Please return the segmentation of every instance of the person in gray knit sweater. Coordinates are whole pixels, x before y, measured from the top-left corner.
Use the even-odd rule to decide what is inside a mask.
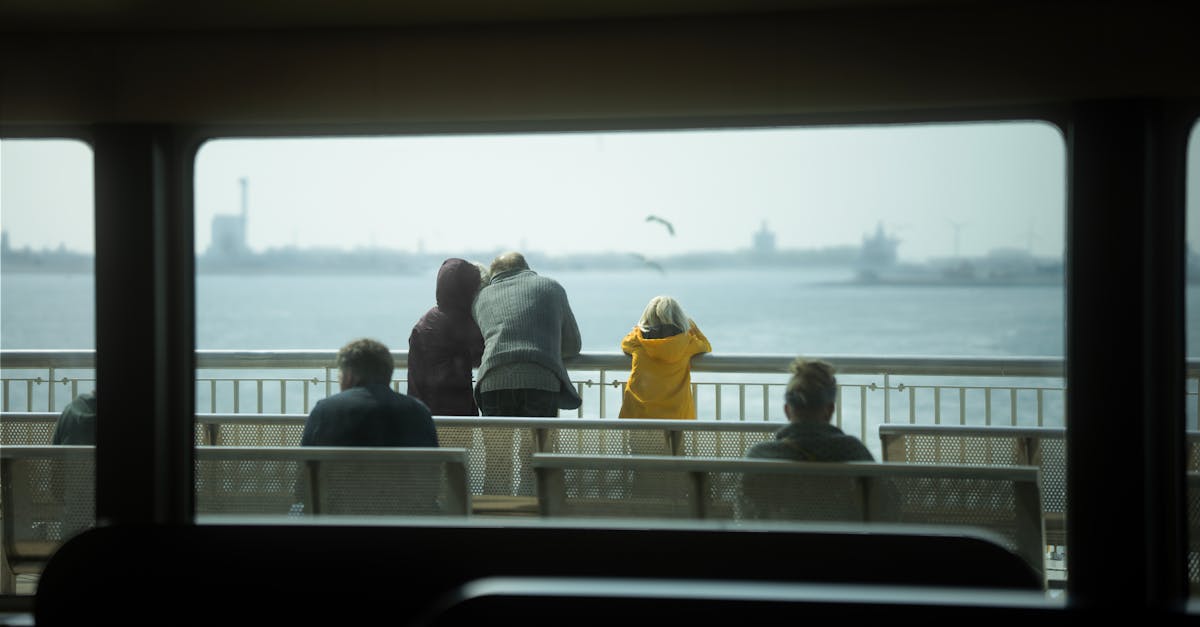
[[[578,355],[581,349],[580,333],[565,291],[559,283],[532,271],[521,253],[510,252],[499,255],[490,265],[490,283],[479,291],[472,306],[472,313],[484,338],[484,351],[477,375],[474,395],[483,416],[556,417],[560,409],[576,409],[582,402],[568,376],[563,359]]]

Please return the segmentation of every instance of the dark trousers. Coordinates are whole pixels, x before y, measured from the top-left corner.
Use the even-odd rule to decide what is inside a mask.
[[[558,392],[529,389],[504,389],[480,393],[480,409],[483,416],[533,417],[558,417]]]
[[[485,493],[507,495],[534,496],[533,472],[530,463],[535,444],[532,430],[526,429],[485,430]],[[519,417],[558,417],[558,392],[529,389],[503,389],[480,393],[480,409],[483,416]]]

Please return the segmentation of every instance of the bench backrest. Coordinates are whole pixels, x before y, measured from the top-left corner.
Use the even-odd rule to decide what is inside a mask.
[[[883,461],[890,462],[976,465],[987,466],[1026,465],[1038,467],[1042,472],[1043,508],[1047,513],[1066,514],[1065,482],[1066,458],[1065,429],[1050,427],[1025,427],[885,424],[879,427]]]
[[[429,515],[467,515],[470,511],[470,497],[467,487],[466,450],[450,448],[200,447],[196,449],[196,512],[202,514]],[[47,446],[7,445],[0,448],[0,541],[5,559],[2,587],[10,587],[12,573],[37,572],[63,541],[95,524],[94,473],[94,446]]]
[[[823,463],[768,460],[651,456],[593,456],[538,454],[532,460],[538,475],[539,499],[542,515],[552,517],[645,518],[707,518],[711,519],[870,522],[968,526],[996,533],[1010,549],[1023,557],[1037,573],[1044,573],[1044,534],[1042,524],[1038,468],[1027,466],[995,467],[857,462]]]
[[[609,455],[650,454],[696,456],[742,457],[748,448],[759,442],[769,440],[782,425],[770,422],[591,419],[560,418],[434,417],[440,446],[466,449],[471,494],[533,496],[533,473],[529,458],[534,452]],[[251,446],[285,446],[298,445],[305,419],[302,415],[209,414],[197,416],[198,442],[205,444]]]
[[[470,497],[467,487],[465,450],[452,448],[294,447],[237,447],[205,446],[196,448],[196,511],[205,514],[289,514],[386,515],[467,515],[470,510]]]
[[[654,455],[740,457],[755,443],[771,439],[780,425],[775,423],[727,421],[545,418],[439,417],[435,419],[441,445],[467,448],[470,456],[471,488],[473,494],[534,496],[534,483],[531,462],[533,453],[611,455]]]
[[[0,593],[13,593],[14,574],[35,572],[64,541],[95,524],[94,475],[94,446],[22,446],[6,445],[0,448],[0,546],[3,550],[4,564],[0,566]]]
[[[0,445],[50,445],[59,414],[47,412],[1,412],[0,417]]]
[[[532,453],[628,455],[652,454],[741,458],[752,445],[771,439],[782,424],[777,422],[547,418],[447,417],[434,417],[440,446],[466,449],[470,493],[477,495],[533,496],[533,471],[529,463]],[[300,414],[200,414],[196,416],[195,435],[197,445],[256,447],[298,446],[307,416]],[[49,444],[57,414],[20,412],[0,414],[0,442],[16,444]]]

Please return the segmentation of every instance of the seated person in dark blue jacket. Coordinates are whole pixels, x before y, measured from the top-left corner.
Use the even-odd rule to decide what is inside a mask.
[[[395,360],[387,346],[373,339],[358,339],[341,348],[337,355],[341,392],[319,401],[313,408],[306,422],[300,445],[315,446],[365,446],[438,447],[437,435],[430,411],[421,401],[393,390],[390,385]]]
[[[860,439],[844,433],[832,423],[838,391],[838,386],[832,365],[823,361],[798,358],[789,366],[792,376],[787,385],[784,410],[789,423],[775,434],[775,439],[755,445],[747,453],[747,457],[822,462],[874,461],[873,456]]]
[[[52,438],[52,445],[95,445],[96,437],[96,424],[97,406],[95,390],[79,395],[64,409],[58,418]]]

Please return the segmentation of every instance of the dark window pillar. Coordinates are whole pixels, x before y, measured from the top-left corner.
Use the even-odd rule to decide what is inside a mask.
[[[1126,606],[1172,611],[1180,609],[1185,598],[1185,521],[1183,509],[1184,443],[1184,176],[1187,128],[1169,105],[1156,101],[1110,101],[1078,104],[1067,127],[1069,180],[1067,294],[1068,601],[1075,606],[1095,608]]]
[[[139,125],[105,125],[94,128],[96,257],[96,369],[98,408],[96,472],[97,486],[96,506],[99,523],[180,523],[192,520],[192,455],[194,331],[193,291],[192,150],[183,148],[170,127]]]

